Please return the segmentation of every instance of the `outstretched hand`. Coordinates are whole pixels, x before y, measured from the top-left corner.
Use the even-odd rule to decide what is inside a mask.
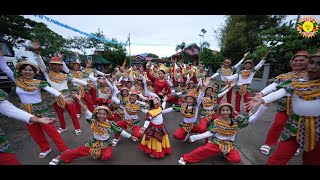
[[[264,55],[263,58],[264,59],[266,59],[268,56],[270,52],[270,51],[267,50]]]
[[[264,104],[264,100],[262,98],[254,97],[249,97],[249,99],[252,99],[244,104],[246,108],[251,109],[249,110],[254,109],[258,106],[262,104]]]
[[[32,42],[32,46],[34,50],[39,50],[40,48],[40,44],[39,40],[35,40]]]
[[[30,121],[36,123],[48,124],[56,122],[58,120],[55,118],[44,117],[40,118],[35,116],[33,117],[32,118],[31,116]]]
[[[130,138],[135,142],[139,140],[138,138],[132,135],[131,136]]]
[[[249,55],[250,51],[249,51],[244,54],[244,58],[245,58]]]
[[[256,92],[254,97],[258,98],[262,98],[263,96],[264,95],[260,92]]]
[[[57,56],[60,58],[64,57],[63,56],[59,50],[57,53]]]

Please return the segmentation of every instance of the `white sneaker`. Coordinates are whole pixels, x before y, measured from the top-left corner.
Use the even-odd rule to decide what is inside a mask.
[[[178,162],[180,166],[181,165],[186,165],[186,161],[182,158],[184,157],[181,157]]]
[[[112,145],[113,147],[116,146],[119,141],[119,139],[113,139],[112,141]]]
[[[294,155],[297,156],[300,154],[300,149],[297,149],[297,150]]]
[[[60,128],[57,130],[59,133],[60,134],[64,132],[67,131],[67,128],[64,129]]]
[[[82,132],[81,129],[75,129],[75,134],[77,135],[81,135]]]
[[[45,152],[41,152],[39,155],[40,160],[41,159],[44,158],[51,152],[51,148]]]
[[[265,155],[269,155],[271,147],[267,145],[262,145],[260,148],[260,152]]]
[[[155,158],[155,156],[151,154],[150,153],[150,157]]]

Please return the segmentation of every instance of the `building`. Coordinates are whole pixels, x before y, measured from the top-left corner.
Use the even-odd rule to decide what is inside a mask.
[[[131,66],[145,66],[147,63],[149,61],[157,63],[163,63],[167,65],[165,66],[169,66],[172,63],[171,60],[166,59],[162,59],[149,57],[148,56],[147,57],[148,53],[143,53],[145,54],[140,54],[133,57],[132,59]]]
[[[194,45],[195,46],[188,47],[184,49],[184,50],[177,53],[171,56],[170,57],[172,62],[176,62],[185,63],[190,62],[194,65],[198,65],[199,63],[199,58],[200,48],[198,46]],[[215,50],[211,50],[213,55],[218,53],[219,52]],[[184,52],[185,53],[184,58],[182,52]]]

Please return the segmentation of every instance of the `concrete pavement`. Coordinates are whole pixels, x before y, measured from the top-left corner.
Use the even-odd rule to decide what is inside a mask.
[[[155,159],[150,157],[138,149],[139,142],[133,142],[129,139],[122,138],[120,142],[113,149],[112,159],[105,161],[95,160],[90,157],[89,156],[74,160],[70,165],[177,165],[180,157],[185,153],[187,153],[204,144],[204,140],[197,141],[193,143],[187,142],[182,142],[173,138],[173,133],[177,128],[182,119],[181,113],[173,112],[164,115],[165,120],[165,124],[169,133],[170,141],[172,148],[172,154],[162,159]],[[239,130],[236,140],[236,143],[241,155],[241,162],[237,165],[264,165],[266,162],[268,157],[260,153],[259,148],[263,144],[269,129],[271,127],[276,111],[276,104],[273,104],[263,115],[260,119],[243,129]],[[25,165],[47,165],[59,152],[49,137],[48,139],[51,144],[52,151],[45,159],[39,159],[38,155],[40,152],[39,148],[35,143],[27,131],[24,124],[19,122],[12,122],[10,118],[1,117],[2,121],[0,123],[1,127],[8,136],[16,153],[18,160]],[[82,133],[79,137],[74,132],[74,128],[71,120],[67,112],[65,112],[66,121],[68,130],[61,135],[70,149],[78,147],[82,145],[92,136],[92,132],[83,115],[79,120],[81,125]],[[227,165],[234,164],[227,162],[220,154],[218,155],[207,159],[193,165]],[[295,156],[288,164],[295,165],[302,164],[301,155]],[[14,128],[9,125],[11,123],[19,123]],[[16,101],[16,96],[10,96],[10,100]],[[140,112],[139,117],[144,118],[144,114]],[[272,148],[270,155],[274,152],[274,148]],[[57,129],[60,123],[56,122]],[[235,96],[233,92],[233,105]],[[55,110],[51,107],[52,114]],[[139,125],[143,126],[143,120]],[[226,102],[226,97],[222,100]]]

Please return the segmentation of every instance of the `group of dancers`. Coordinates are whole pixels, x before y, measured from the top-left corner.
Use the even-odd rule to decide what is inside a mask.
[[[320,51],[311,55],[306,51],[298,51],[289,62],[292,67],[292,71],[276,77],[273,83],[250,98],[253,93],[250,85],[255,74],[267,60],[268,52],[256,66],[252,60],[247,59],[249,52],[245,53],[242,59],[233,66],[230,59],[225,58],[220,69],[210,77],[202,64],[195,66],[188,64],[174,62],[172,66],[168,67],[163,64],[159,64],[148,62],[145,66],[135,67],[117,67],[112,74],[106,74],[93,68],[93,62],[88,59],[85,63],[85,67],[81,67],[81,62],[77,59],[67,66],[63,60],[63,56],[59,53],[46,64],[40,54],[40,42],[32,42],[37,64],[32,63],[28,60],[17,63],[14,73],[8,66],[0,48],[0,67],[16,85],[16,92],[21,102],[20,109],[16,107],[6,100],[7,95],[4,91],[0,90],[0,113],[12,118],[26,122],[26,128],[40,149],[39,158],[45,158],[51,151],[50,145],[46,137],[45,133],[52,139],[60,152],[49,164],[69,163],[78,158],[86,156],[90,156],[95,159],[109,160],[112,156],[112,148],[116,147],[122,138],[128,138],[135,142],[140,141],[138,148],[153,158],[158,159],[172,153],[171,147],[164,114],[169,113],[179,113],[183,116],[181,122],[173,133],[173,137],[177,140],[193,142],[204,138],[205,144],[190,152],[182,155],[177,161],[182,165],[198,162],[221,152],[228,161],[237,163],[241,161],[239,152],[236,147],[235,140],[238,130],[259,119],[272,102],[279,99],[278,111],[265,143],[260,149],[261,153],[268,155],[271,147],[280,140],[277,150],[268,160],[266,164],[286,164],[293,156],[299,148],[303,149],[303,164],[320,164],[319,150],[320,116],[319,112],[320,96]],[[80,136],[82,132],[78,119],[84,114],[93,134],[86,143],[74,149],[69,149],[60,134],[68,130],[64,118],[64,109],[68,112],[73,123],[75,134]],[[0,132],[0,164],[19,164],[12,151],[4,133]],[[53,105],[61,127],[57,129],[53,123],[56,119],[50,116],[46,102],[42,100],[42,90],[51,93],[54,100]],[[244,98],[246,113],[240,114],[240,100]],[[45,75],[46,81],[35,79],[35,75],[41,71]],[[231,104],[233,87],[236,86],[235,107]],[[227,102],[220,101],[227,94]],[[235,70],[242,65],[241,71],[236,73]],[[259,107],[257,111],[251,112],[255,107]],[[222,83],[215,79],[219,76]],[[140,112],[145,114],[142,118]]]

